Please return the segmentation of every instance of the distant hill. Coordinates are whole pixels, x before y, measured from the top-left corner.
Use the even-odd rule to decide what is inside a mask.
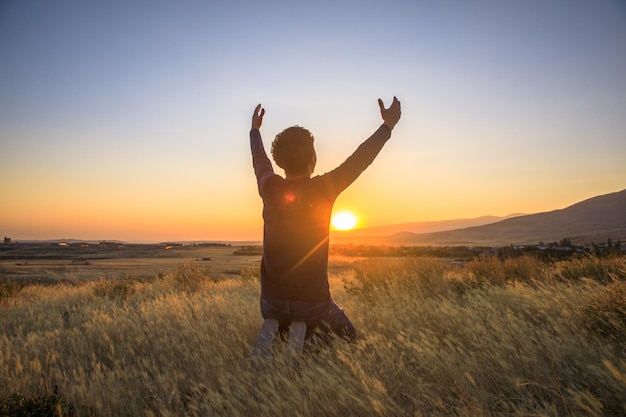
[[[464,228],[484,225],[523,215],[519,213],[501,217],[495,216],[483,216],[475,218],[437,221],[417,222],[397,224],[366,228],[337,232],[332,232],[334,238],[353,238],[389,236],[394,234],[407,232],[423,234]]]
[[[363,236],[354,239],[354,243],[372,243],[396,245],[453,245],[486,246],[515,244],[522,245],[554,242],[566,238],[577,244],[606,242],[609,237],[614,241],[620,240],[626,243],[626,189],[619,192],[594,197],[563,209],[542,213],[518,216],[487,224],[429,233],[416,233],[407,229],[388,235],[371,235],[367,238]]]
[[[546,242],[558,241],[564,238],[568,238],[574,243],[604,242],[609,239],[626,241],[626,190],[595,197],[570,206],[564,209],[541,213],[521,216],[482,226],[435,233],[422,234],[404,233],[390,236],[390,240],[396,244],[470,245],[536,244],[541,241]]]

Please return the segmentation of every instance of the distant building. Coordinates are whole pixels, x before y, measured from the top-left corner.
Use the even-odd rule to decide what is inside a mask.
[[[11,238],[7,237],[4,237],[4,244],[7,245],[11,244]]]

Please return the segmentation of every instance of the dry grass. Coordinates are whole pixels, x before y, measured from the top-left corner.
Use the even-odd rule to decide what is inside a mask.
[[[259,285],[254,272],[246,269],[241,277],[215,281],[206,270],[187,265],[151,283],[119,279],[53,287],[29,286],[0,299],[0,417],[19,409],[48,410],[51,415],[94,416],[444,416],[622,416],[626,411],[626,380],[624,292],[625,260],[612,260],[598,266],[594,260],[547,264],[528,258],[502,262],[495,259],[479,260],[462,269],[449,270],[433,259],[380,259],[357,262],[352,270],[342,268],[330,278],[335,300],[345,307],[359,331],[359,341],[351,346],[337,340],[334,347],[305,356],[297,368],[290,367],[279,357],[257,372],[246,361],[262,320],[258,311]]]

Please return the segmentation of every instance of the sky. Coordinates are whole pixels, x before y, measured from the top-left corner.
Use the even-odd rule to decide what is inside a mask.
[[[249,133],[252,112],[259,102],[267,110],[261,132],[267,150],[276,134],[293,124],[307,127],[314,135],[318,159],[316,176],[339,166],[382,122],[376,99],[389,105],[395,95],[402,102],[402,117],[376,161],[336,200],[335,211],[349,210],[359,218],[358,227],[551,211],[599,195],[626,189],[626,2],[621,0],[331,1],[68,1],[0,0],[0,233],[15,240],[68,238],[146,242],[208,240],[259,240],[262,235],[261,203],[251,165]]]

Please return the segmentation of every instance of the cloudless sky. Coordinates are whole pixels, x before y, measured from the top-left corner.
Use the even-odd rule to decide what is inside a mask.
[[[389,104],[395,94],[401,101],[403,116],[377,159],[337,201],[336,210],[352,210],[359,218],[359,227],[518,213],[534,213],[563,208],[582,200],[626,188],[626,3],[620,0],[348,1],[66,1],[2,0],[0,10],[0,233],[15,240],[41,238],[118,239],[136,242],[175,240],[259,240],[262,232],[261,205],[251,164],[248,135],[252,111],[259,102],[267,109],[262,132],[267,151],[276,133],[296,123],[313,131],[318,155],[317,175],[329,171],[348,157],[382,122],[376,100]]]

